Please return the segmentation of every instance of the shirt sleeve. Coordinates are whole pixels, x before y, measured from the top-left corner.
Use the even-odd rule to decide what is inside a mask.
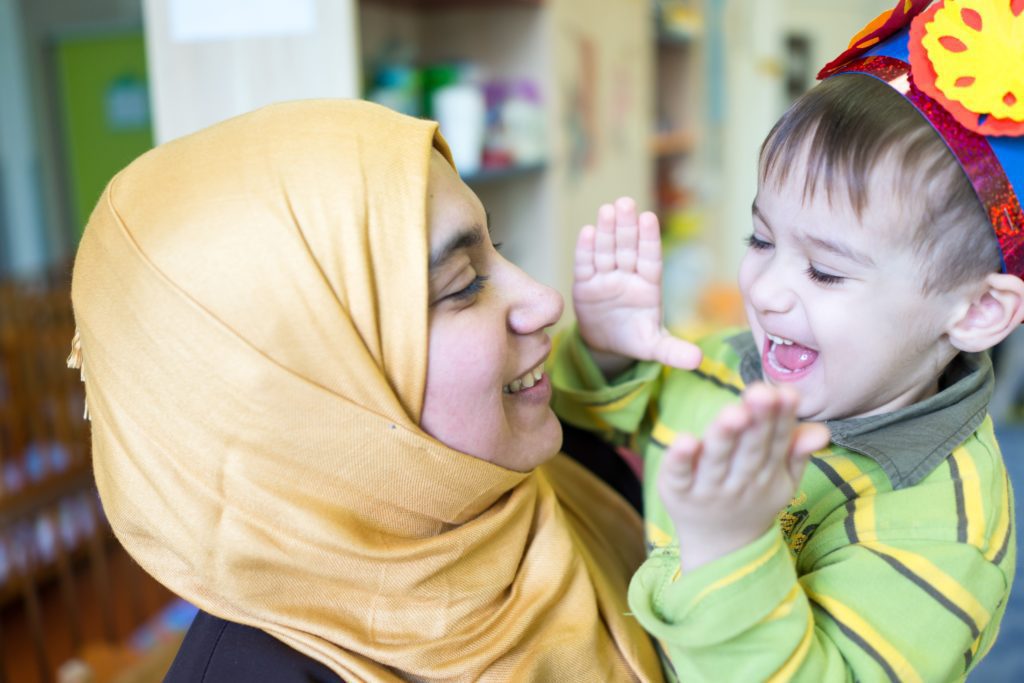
[[[639,431],[649,402],[656,393],[662,366],[654,362],[637,362],[626,371],[612,380],[607,380],[596,364],[575,326],[555,338],[555,347],[547,368],[553,387],[552,407],[560,418],[580,428],[597,433],[611,443],[620,444]]]
[[[754,543],[683,576],[679,572],[677,545],[655,550],[635,575],[629,589],[629,605],[643,626],[661,642],[680,681],[794,681],[959,681],[994,641],[1010,581],[1002,568],[981,550],[969,543],[911,538],[901,541],[866,538],[839,544],[798,575],[793,556],[776,526]],[[831,530],[819,529],[817,533],[843,534],[844,522]]]

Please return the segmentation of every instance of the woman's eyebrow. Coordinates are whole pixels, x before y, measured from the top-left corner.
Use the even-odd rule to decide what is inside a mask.
[[[430,271],[434,271],[442,265],[454,255],[457,251],[474,247],[480,244],[483,240],[483,229],[479,226],[473,226],[473,227],[462,230],[451,237],[439,248],[431,255],[429,266]]]

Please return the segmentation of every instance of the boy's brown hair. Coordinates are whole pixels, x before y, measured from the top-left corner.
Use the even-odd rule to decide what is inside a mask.
[[[822,188],[831,203],[841,191],[859,219],[870,200],[908,202],[904,215],[912,218],[908,242],[922,267],[922,293],[946,292],[1000,270],[1001,262],[998,241],[970,182],[948,147],[924,117],[891,86],[866,75],[848,74],[827,79],[799,98],[774,126],[762,146],[759,167],[760,184],[784,182],[792,165],[806,154],[807,174],[804,184],[804,198],[809,198]],[[896,183],[890,195],[882,198],[869,197],[871,175],[884,160],[896,162]]]

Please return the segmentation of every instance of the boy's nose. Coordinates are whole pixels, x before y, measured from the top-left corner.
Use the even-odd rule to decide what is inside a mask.
[[[754,308],[761,312],[785,313],[793,307],[795,296],[791,288],[786,280],[776,267],[768,266],[753,278],[747,295]]]

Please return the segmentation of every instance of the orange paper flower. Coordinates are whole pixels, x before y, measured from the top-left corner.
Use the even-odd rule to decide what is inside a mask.
[[[910,61],[915,84],[950,112],[962,126],[984,135],[1024,135],[1024,0],[944,0],[936,3],[913,20],[910,33]]]
[[[846,50],[835,59],[825,65],[818,74],[817,79],[823,79],[832,74],[846,63],[862,54],[873,46],[890,36],[905,26],[928,5],[931,0],[900,0],[892,10],[884,12],[870,22],[852,38]]]

